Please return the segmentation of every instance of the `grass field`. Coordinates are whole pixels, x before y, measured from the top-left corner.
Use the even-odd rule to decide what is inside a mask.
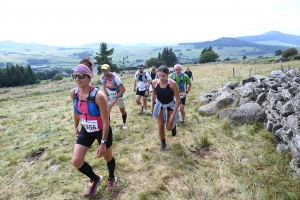
[[[128,115],[128,129],[123,131],[121,115],[115,106],[111,113],[111,125],[114,131],[113,151],[116,161],[116,169],[115,174],[119,179],[116,187],[110,191],[105,191],[105,181],[101,183],[93,199],[124,199],[128,200],[177,199],[227,199],[300,199],[300,179],[291,176],[292,171],[289,165],[291,154],[276,154],[276,143],[272,134],[260,128],[256,125],[231,126],[227,121],[221,121],[215,116],[206,117],[198,115],[197,110],[202,104],[197,100],[200,95],[219,88],[230,81],[240,81],[248,77],[250,69],[257,74],[268,76],[271,70],[280,69],[281,65],[255,64],[257,65],[222,63],[195,65],[189,66],[194,75],[193,87],[187,99],[186,110],[186,126],[177,128],[177,136],[172,139],[170,131],[166,133],[167,151],[161,152],[156,120],[150,118],[149,114],[141,115],[134,99],[133,84],[133,76],[121,76],[126,88],[126,108]],[[1,158],[0,167],[0,199],[82,199],[88,185],[88,179],[72,166],[71,161],[72,153],[76,138],[74,132],[72,102],[69,96],[69,89],[63,87],[74,87],[74,81],[62,83],[47,83],[26,88],[13,88],[12,94],[0,94],[0,154]],[[97,145],[95,142],[87,154],[86,159],[93,167],[96,173],[101,174],[106,181],[108,175],[105,160],[96,158]],[[300,62],[283,63],[300,68]],[[10,95],[25,94],[26,90],[27,96],[15,97]],[[92,82],[97,85],[98,76]],[[233,67],[237,75],[232,76]]]

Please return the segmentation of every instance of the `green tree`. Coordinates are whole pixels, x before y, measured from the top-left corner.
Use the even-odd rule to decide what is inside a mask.
[[[99,76],[101,73],[101,65],[106,64],[108,64],[110,67],[111,71],[114,71],[119,72],[117,65],[113,64],[112,61],[112,57],[114,50],[114,48],[108,49],[107,44],[103,42],[101,44],[100,42],[100,47],[99,51],[101,52],[97,53],[96,51],[96,56],[94,57],[96,61],[97,62],[93,63],[98,65],[97,70],[99,71],[97,72]]]
[[[166,63],[162,60],[158,59],[160,58],[152,57],[154,58],[149,58],[151,59],[147,60],[146,64],[146,68],[149,68],[153,66],[156,66],[157,68],[161,66],[162,65],[166,65]]]
[[[282,54],[282,50],[276,50],[275,52],[275,56],[280,56]]]
[[[63,80],[63,76],[59,73],[56,73],[54,77],[53,76],[52,80]]]
[[[159,60],[161,60],[165,62],[165,63],[168,67],[172,67],[178,62],[177,59],[176,55],[171,47],[170,49],[165,47],[162,52],[160,56],[160,52],[158,56]]]
[[[21,81],[22,75],[19,69],[19,67],[16,67],[15,70],[13,77],[13,85],[16,86],[20,86],[21,85]]]
[[[29,64],[27,66],[27,71],[29,75],[30,79],[29,80],[29,84],[35,84],[37,79],[36,75],[31,68]]]
[[[245,54],[242,59],[244,60],[248,58],[247,57]]]
[[[294,48],[290,48],[282,52],[282,57],[287,58],[291,56],[297,55],[298,54],[298,50],[297,49],[293,47]]]
[[[219,57],[219,55],[213,51],[208,51],[206,52],[199,57],[199,63],[205,63],[212,62],[216,62],[216,59],[220,58]]]
[[[5,70],[0,68],[0,87],[4,87],[6,83],[4,82],[6,81],[5,74]]]
[[[6,80],[6,87],[12,87],[13,85],[13,75],[10,67],[8,66],[6,66],[5,74]]]

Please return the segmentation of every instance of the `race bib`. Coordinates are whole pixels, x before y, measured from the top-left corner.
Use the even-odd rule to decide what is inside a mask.
[[[116,97],[117,95],[117,91],[108,91],[108,95],[110,99],[112,99]]]
[[[138,88],[139,91],[144,91],[148,88],[144,87],[146,88]]]
[[[185,96],[185,92],[181,92],[180,94],[180,98],[184,98]]]
[[[82,127],[83,125],[88,133],[89,131],[89,133],[99,131],[98,124],[97,120],[87,120],[81,119],[82,123]]]

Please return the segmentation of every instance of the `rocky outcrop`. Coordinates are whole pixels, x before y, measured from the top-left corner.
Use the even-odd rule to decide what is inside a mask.
[[[291,166],[296,172],[299,177],[300,175],[300,128],[299,124],[300,114],[300,79],[298,74],[293,70],[288,71],[286,74],[279,70],[275,71],[272,71],[268,77],[257,75],[248,78],[239,83],[228,83],[221,88],[199,97],[199,100],[208,104],[199,107],[198,112],[202,115],[218,115],[220,119],[228,118],[232,124],[237,125],[248,123],[249,124],[259,122],[263,122],[267,130],[273,133],[276,138],[279,142],[277,149],[279,153],[283,150],[290,150],[294,157],[291,162]]]

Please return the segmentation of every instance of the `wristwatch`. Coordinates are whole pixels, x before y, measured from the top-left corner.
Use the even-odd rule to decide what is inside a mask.
[[[101,140],[101,144],[107,144],[107,140]]]

